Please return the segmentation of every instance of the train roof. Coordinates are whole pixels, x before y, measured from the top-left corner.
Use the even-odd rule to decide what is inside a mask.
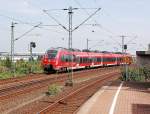
[[[96,56],[94,55],[99,56],[111,56],[120,57],[124,55],[125,53],[125,55],[129,55],[130,57],[130,54],[128,53],[115,52],[101,51],[95,50],[93,51],[85,49],[81,51],[82,50],[76,49],[69,49],[61,47],[54,48],[52,47],[47,50],[56,50],[60,51],[58,50],[63,51],[69,52],[70,51],[79,56],[90,56],[88,55],[94,56],[92,55]]]
[[[77,49],[69,49],[61,47],[54,48],[52,47],[47,50],[61,50],[70,51],[74,51],[81,52],[81,50]]]

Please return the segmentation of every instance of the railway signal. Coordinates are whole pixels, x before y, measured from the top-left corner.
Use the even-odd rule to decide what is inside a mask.
[[[32,48],[35,48],[36,47],[36,43],[34,42],[30,42],[30,59],[32,62],[33,58]]]
[[[125,76],[126,82],[128,79],[128,66],[126,62],[128,61],[126,56],[125,59],[125,72],[126,76],[125,74],[126,78]],[[126,54],[127,49],[127,45],[125,43],[124,48]]]
[[[33,65],[32,61],[34,60],[33,57],[32,49],[36,47],[36,43],[34,42],[30,42],[30,59],[29,59],[31,63],[31,65],[32,63],[30,71],[32,74],[32,66]]]
[[[127,48],[127,45],[124,45],[124,50],[128,49]]]

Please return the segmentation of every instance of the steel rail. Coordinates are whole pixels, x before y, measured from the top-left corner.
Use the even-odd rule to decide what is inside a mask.
[[[58,105],[64,101],[70,98],[71,96],[72,98],[74,94],[75,95],[80,92],[83,91],[83,90],[93,86],[94,85],[99,82],[105,81],[106,80],[110,78],[113,78],[111,77],[117,74],[121,74],[118,72],[114,72],[110,73],[101,75],[101,77],[101,78],[96,80],[95,82],[95,80],[90,83],[87,85],[83,86],[80,88],[72,92],[66,96],[56,101],[52,104],[51,104],[36,114],[47,114],[49,111],[50,110]],[[103,75],[105,77],[102,78]]]
[[[7,84],[11,84],[11,83],[17,83],[25,80],[32,80],[32,79],[37,79],[43,77],[43,76],[40,75],[47,75],[42,73],[39,73],[39,74],[33,74],[33,75],[32,74],[29,74],[28,76],[23,76],[23,77],[14,77],[14,78],[8,78],[8,79],[0,79],[0,87],[2,85],[2,86]],[[105,70],[106,68],[99,68],[100,70]],[[83,71],[80,70],[80,72],[86,72],[87,70],[83,70]],[[52,74],[47,76],[52,76],[57,74]],[[113,66],[113,69],[115,67],[119,68],[118,66]],[[111,69],[112,67],[110,67],[106,69]],[[79,70],[78,69],[76,73],[78,73]],[[94,70],[96,70],[95,68]],[[62,73],[65,74],[65,73]],[[89,70],[89,69],[88,69]]]
[[[50,84],[58,82],[62,82],[66,80],[67,78],[66,74],[62,74],[59,78],[58,76],[56,77],[50,78],[50,77],[45,79],[45,78],[41,80],[39,80],[33,81],[35,80],[25,83],[23,83],[19,85],[6,88],[0,90],[0,100],[8,98],[11,96],[13,96],[25,93],[26,92],[32,91],[34,89],[38,89],[44,87],[45,87]],[[87,72],[77,72],[77,75],[81,73],[86,73],[90,71],[85,71]],[[81,75],[77,76],[75,78],[81,77]],[[96,70],[95,68],[93,72]]]

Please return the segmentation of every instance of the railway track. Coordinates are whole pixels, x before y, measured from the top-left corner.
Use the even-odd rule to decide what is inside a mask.
[[[53,103],[49,104],[49,106],[48,106],[42,110],[37,113],[40,114],[76,114],[77,109],[90,97],[98,90],[103,83],[113,78],[114,78],[120,74],[119,72],[110,72],[112,73],[107,73],[102,75],[99,77],[93,79],[89,81],[88,81],[78,88],[70,93],[66,96],[63,97],[59,99]]]
[[[47,77],[51,77],[57,74],[49,74],[51,75],[43,74],[29,74],[29,75],[21,77],[17,77],[6,79],[1,79],[0,82],[0,86],[1,86],[14,83],[18,83],[24,81],[31,81],[31,80],[43,78],[44,76]],[[109,67],[104,68],[106,67],[102,68],[97,68],[101,70],[110,69],[114,68],[114,66],[112,67],[107,68]],[[79,71],[77,70],[77,72],[86,72],[89,70],[85,70]],[[115,67],[120,68],[118,66]],[[64,72],[63,74],[65,74]]]
[[[36,78],[40,78],[44,75],[40,74],[35,74],[37,75],[33,74],[29,74],[28,76],[16,77],[11,78],[7,79],[1,79],[0,81],[0,85],[2,85],[6,84],[19,82],[23,80],[31,80]]]
[[[48,86],[50,84],[54,83],[63,82],[67,79],[67,75],[65,74],[60,74],[57,76],[51,77],[47,77],[41,78],[38,80],[32,80],[28,82],[21,82],[20,84],[7,86],[5,89],[5,87],[1,89],[0,90],[0,100],[7,99],[11,97],[19,95],[25,93],[30,92],[30,91],[38,89],[44,87]],[[88,75],[88,72],[96,72],[94,71],[99,69],[93,69],[95,70],[90,70],[78,72],[75,73],[75,78],[78,78],[82,77],[81,74],[85,74],[86,72]],[[112,68],[108,69],[111,70],[111,69]]]

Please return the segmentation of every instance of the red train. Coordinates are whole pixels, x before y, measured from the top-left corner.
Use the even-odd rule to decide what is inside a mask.
[[[70,69],[77,69],[86,68],[102,66],[108,66],[126,64],[131,64],[132,60],[132,59],[131,55],[127,54],[121,54],[109,53],[91,52],[82,52],[78,50],[70,51],[68,49],[62,48],[52,48],[48,50],[47,50],[45,54],[42,59],[42,66],[44,70],[44,71],[48,72],[55,71],[66,71]]]

